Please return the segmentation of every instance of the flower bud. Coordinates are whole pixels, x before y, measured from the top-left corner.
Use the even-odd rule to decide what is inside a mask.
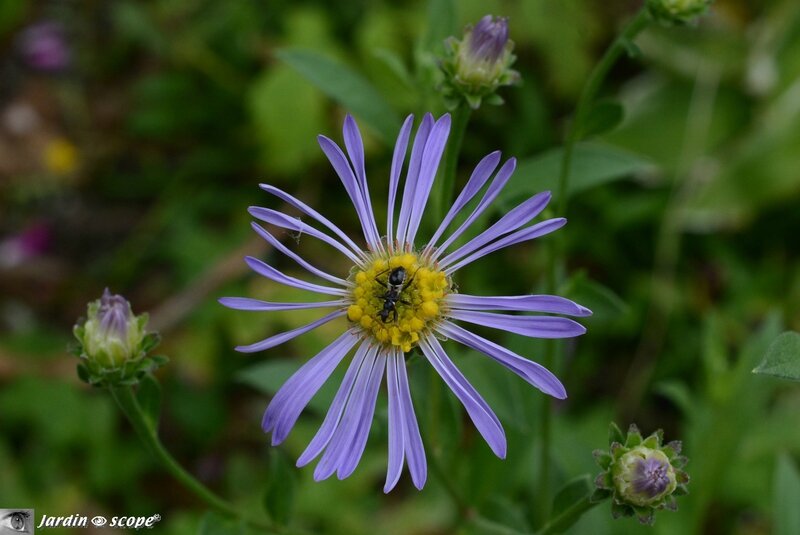
[[[441,64],[445,77],[443,88],[446,100],[451,107],[455,107],[463,97],[472,108],[478,108],[484,98],[488,98],[490,103],[501,104],[503,99],[494,94],[498,87],[516,82],[519,78],[519,74],[509,68],[516,58],[512,53],[514,44],[508,37],[508,19],[486,15],[473,27],[467,27],[463,37],[460,41],[452,37],[445,42],[447,50]]]
[[[129,302],[122,295],[112,295],[107,288],[100,299],[89,303],[87,319],[75,326],[74,333],[79,343],[76,354],[84,360],[79,366],[79,376],[91,384],[114,384],[124,381],[133,382],[144,373],[164,362],[162,357],[146,359],[146,353],[158,344],[158,334],[146,332],[147,314],[134,315]]]
[[[621,456],[614,466],[613,475],[614,482],[617,492],[629,503],[640,506],[647,506],[660,500],[674,491],[677,485],[675,471],[666,455],[659,450],[655,450],[639,445]]]
[[[677,25],[690,23],[699,16],[706,12],[713,0],[647,0],[647,7],[652,16],[661,23],[669,25]]]
[[[116,367],[133,356],[132,352],[138,348],[144,334],[131,310],[129,302],[123,297],[119,295],[112,295],[107,288],[101,298],[88,306],[88,319],[84,326],[84,348],[89,358],[94,360],[106,367]]]
[[[597,450],[593,453],[598,463],[604,471],[599,474],[595,481],[597,488],[593,499],[597,501],[612,497],[612,514],[614,518],[636,515],[642,523],[653,524],[655,511],[664,508],[674,510],[678,507],[674,497],[687,493],[686,485],[689,481],[688,475],[681,469],[688,460],[680,455],[681,443],[674,441],[662,446],[662,434],[660,430],[643,439],[635,425],[631,425],[627,435],[623,435],[617,426],[612,423],[610,428],[609,451]]]

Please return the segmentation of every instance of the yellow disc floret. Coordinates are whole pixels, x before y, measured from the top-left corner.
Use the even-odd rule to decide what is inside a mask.
[[[414,253],[400,253],[387,257],[373,258],[366,267],[355,270],[349,279],[355,283],[352,292],[352,303],[347,310],[348,319],[355,325],[370,333],[377,342],[396,347],[407,353],[417,344],[421,337],[441,317],[445,296],[451,292],[451,282],[445,273],[422,261]],[[394,273],[394,283],[402,278],[402,284],[393,284],[390,278]]]

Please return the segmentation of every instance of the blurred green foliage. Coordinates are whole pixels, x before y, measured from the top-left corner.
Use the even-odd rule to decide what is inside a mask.
[[[264,354],[240,355],[231,348],[314,320],[315,313],[253,314],[224,310],[214,298],[236,294],[283,302],[305,297],[245,273],[244,254],[260,255],[291,274],[297,267],[259,243],[249,230],[246,206],[270,204],[257,183],[279,184],[356,236],[358,224],[341,186],[316,145],[317,133],[337,139],[344,112],[354,112],[366,136],[367,165],[378,220],[383,219],[393,137],[404,114],[444,111],[435,89],[435,54],[443,38],[488,13],[508,16],[524,85],[504,90],[505,107],[484,106],[471,120],[460,162],[460,183],[483,155],[498,148],[521,162],[497,208],[505,210],[527,194],[555,187],[563,132],[587,73],[638,2],[573,0],[373,2],[154,0],[150,2],[0,1],[0,387],[0,507],[35,507],[38,514],[160,514],[159,534],[242,533],[242,528],[209,512],[156,466],[104,392],[79,384],[65,347],[74,321],[105,286],[130,298],[136,312],[150,311],[172,363],[157,373],[162,386],[160,434],[166,444],[197,478],[253,513],[265,510],[276,522],[330,534],[484,533],[468,523],[455,528],[456,509],[435,476],[420,493],[405,478],[390,496],[380,492],[386,467],[387,406],[380,400],[367,451],[354,477],[313,483],[312,469],[292,467],[322,419],[336,379],[314,399],[285,444],[274,450],[259,430],[260,414],[281,382],[341,329],[332,323]],[[567,345],[567,357],[555,366],[571,397],[556,406],[552,474],[554,492],[575,477],[597,471],[590,451],[604,445],[608,421],[637,422],[645,433],[664,427],[667,439],[683,439],[692,481],[677,513],[660,514],[654,529],[612,519],[605,505],[591,510],[569,533],[616,534],[637,533],[797,533],[800,391],[794,383],[752,373],[781,332],[800,329],[800,210],[800,6],[795,0],[720,0],[696,28],[650,28],[636,41],[642,53],[617,65],[604,89],[589,140],[577,148],[570,195],[569,225],[559,233],[568,259],[562,293],[594,309],[585,337]],[[489,360],[449,343],[454,360],[498,414],[508,434],[508,460],[495,459],[457,403],[421,358],[409,363],[412,390],[429,456],[435,456],[469,504],[482,516],[521,532],[533,529],[540,442],[536,427],[542,395]],[[459,286],[477,294],[521,294],[543,283],[545,244],[531,244],[488,257],[459,274]],[[65,28],[72,64],[57,74],[30,69],[20,54],[20,35],[31,23],[57,19]],[[294,245],[313,263],[345,275],[350,266],[303,238]],[[20,258],[14,240],[33,225],[43,225],[49,239]],[[523,355],[537,360],[544,350],[538,341],[486,333]]]

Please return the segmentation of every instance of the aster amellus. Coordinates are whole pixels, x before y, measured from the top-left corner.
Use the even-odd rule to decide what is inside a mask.
[[[419,227],[449,134],[450,115],[435,119],[427,113],[417,129],[402,189],[400,182],[414,117],[407,117],[397,139],[390,172],[386,233],[380,234],[374,215],[365,172],[363,140],[356,124],[350,115],[345,120],[343,132],[347,155],[330,138],[319,136],[319,143],[340,178],[358,214],[366,245],[361,247],[328,219],[290,194],[270,185],[260,186],[326,229],[325,233],[296,217],[263,207],[250,207],[249,214],[262,222],[321,240],[353,262],[349,274],[336,276],[311,265],[256,222],[252,227],[271,245],[327,284],[310,283],[284,274],[254,257],[245,259],[254,271],[272,281],[334,298],[323,302],[277,303],[245,298],[222,298],[221,303],[233,309],[256,311],[281,311],[329,307],[332,311],[308,325],[236,349],[245,353],[269,349],[336,319],[346,324],[341,335],[297,371],[275,395],[263,416],[263,431],[272,433],[273,446],[284,441],[305,406],[350,352],[355,351],[339,389],[320,428],[297,463],[300,467],[321,456],[313,476],[320,481],[336,473],[341,480],[353,472],[364,450],[384,374],[388,385],[389,453],[386,493],[396,485],[406,461],[415,487],[422,488],[426,479],[426,458],[412,402],[406,368],[406,356],[418,348],[457,397],[494,453],[500,457],[506,456],[506,436],[496,415],[448,357],[440,339],[451,339],[493,359],[545,393],[561,399],[567,395],[560,381],[544,367],[468,330],[458,323],[475,324],[531,337],[563,338],[581,335],[586,329],[574,321],[560,316],[516,315],[495,312],[540,312],[579,316],[589,315],[591,311],[567,299],[550,295],[480,296],[456,292],[456,271],[494,251],[548,234],[566,224],[562,217],[528,225],[546,206],[551,194],[535,194],[460,246],[454,245],[496,198],[513,173],[516,161],[512,158],[498,168],[502,156],[496,151],[482,159],[440,225],[427,242],[417,246]],[[481,199],[457,227],[444,237],[458,215],[482,191]]]

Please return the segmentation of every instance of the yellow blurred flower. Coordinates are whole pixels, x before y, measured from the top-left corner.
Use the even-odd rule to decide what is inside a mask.
[[[77,169],[79,157],[77,149],[73,143],[64,138],[55,138],[46,145],[44,152],[44,163],[47,170],[55,174],[66,175],[73,173]]]

